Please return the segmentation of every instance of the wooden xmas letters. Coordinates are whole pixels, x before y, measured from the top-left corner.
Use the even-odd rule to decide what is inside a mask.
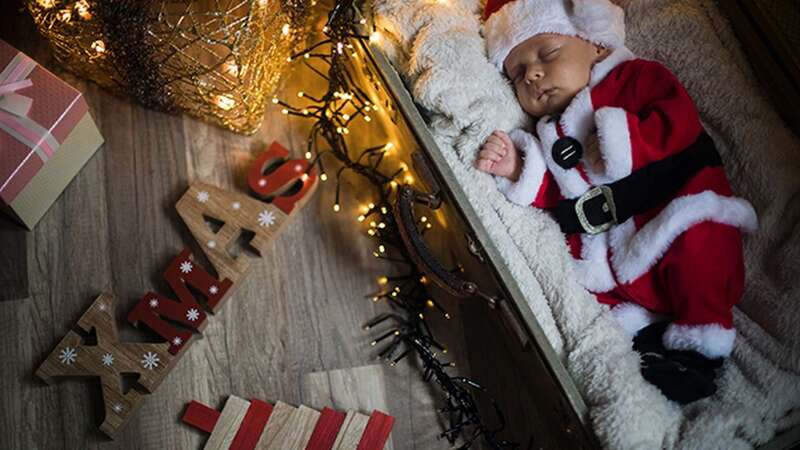
[[[203,332],[208,315],[196,296],[202,296],[208,311],[216,313],[231,295],[250,267],[253,258],[240,251],[238,255],[231,253],[243,232],[248,231],[254,234],[249,243],[260,255],[316,190],[316,173],[304,159],[288,159],[288,151],[275,141],[257,160],[249,172],[248,181],[253,192],[260,200],[220,189],[201,182],[194,182],[176,204],[176,209],[218,274],[216,278],[192,260],[189,249],[184,249],[169,263],[163,275],[175,297],[152,292],[145,294],[128,313],[128,321],[135,326],[145,325],[165,340],[159,343],[119,343],[114,314],[114,300],[111,294],[101,294],[78,321],[78,326],[87,336],[69,331],[36,371],[36,375],[50,385],[56,377],[90,376],[101,378],[105,417],[100,429],[112,439],[145,398],[157,388],[191,344],[193,332]],[[121,378],[122,373],[138,375],[137,383],[124,393]],[[96,334],[96,345],[89,345],[86,338],[92,333]],[[208,222],[222,225],[215,231]]]

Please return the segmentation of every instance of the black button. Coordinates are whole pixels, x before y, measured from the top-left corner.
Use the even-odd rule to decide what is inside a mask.
[[[561,167],[565,169],[569,169],[575,167],[583,156],[583,148],[579,141],[569,136],[560,138],[553,144],[552,151],[553,160]]]

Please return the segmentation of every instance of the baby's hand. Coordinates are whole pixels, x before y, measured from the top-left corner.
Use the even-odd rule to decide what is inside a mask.
[[[522,165],[521,157],[509,136],[504,132],[496,129],[486,140],[479,153],[476,165],[479,170],[511,179],[513,181],[517,181]]]

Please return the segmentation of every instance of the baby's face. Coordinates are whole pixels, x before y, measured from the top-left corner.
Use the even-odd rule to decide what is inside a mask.
[[[594,64],[608,54],[607,50],[577,37],[554,34],[539,34],[519,44],[509,53],[504,62],[505,73],[513,83],[519,103],[528,114],[537,117],[561,113],[571,101],[574,96],[589,83],[591,70]]]

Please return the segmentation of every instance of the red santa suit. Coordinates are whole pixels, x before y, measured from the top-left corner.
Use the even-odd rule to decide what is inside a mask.
[[[735,335],[732,323],[732,308],[742,295],[744,275],[740,230],[753,231],[757,226],[756,214],[748,202],[733,195],[722,166],[706,166],[695,173],[670,199],[599,234],[577,233],[566,235],[579,281],[601,302],[613,306],[612,311],[628,334],[634,335],[643,327],[666,316],[672,320],[663,337],[666,348],[698,351],[710,359],[730,355]],[[509,133],[516,147],[524,152],[524,166],[517,182],[497,178],[500,189],[515,203],[551,209],[562,199],[578,198],[593,186],[614,182],[651,163],[681,152],[695,142],[703,131],[696,109],[685,89],[672,73],[659,63],[636,58],[624,45],[593,67],[589,85],[579,92],[559,117],[543,117],[538,122],[535,137],[522,129]],[[576,139],[586,148],[594,139],[595,132],[597,147],[605,167],[598,172],[583,160],[574,168],[564,169],[553,160],[551,149],[559,138],[566,136]]]

